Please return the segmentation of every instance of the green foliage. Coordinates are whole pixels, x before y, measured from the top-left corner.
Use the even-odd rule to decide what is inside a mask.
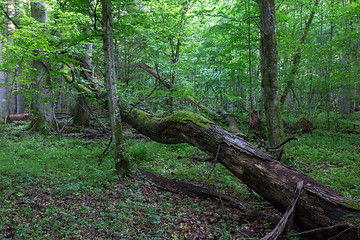
[[[152,156],[153,154],[151,150],[151,144],[142,141],[137,143],[132,143],[127,149],[128,154],[130,155],[132,160],[135,162],[151,161]]]
[[[115,163],[108,157],[101,166],[97,166],[97,161],[107,143],[101,140],[89,141],[79,138],[61,138],[49,135],[31,134],[20,125],[6,125],[0,144],[2,151],[0,155],[0,190],[1,205],[0,218],[0,229],[2,234],[11,233],[18,239],[79,238],[87,238],[90,233],[92,237],[100,238],[139,239],[157,238],[164,239],[183,239],[190,230],[206,235],[229,236],[231,229],[237,229],[237,220],[229,215],[219,216],[216,220],[219,227],[214,227],[210,232],[209,227],[200,220],[203,214],[211,214],[211,203],[207,200],[183,196],[161,191],[146,181],[142,180],[136,176],[134,171],[130,177],[120,178],[111,174]],[[129,152],[135,165],[158,172],[165,171],[165,164],[168,169],[166,175],[170,176],[169,171],[174,170],[175,174],[181,176],[180,172],[194,164],[190,157],[200,152],[196,149],[183,144],[179,145],[167,146],[152,142],[128,140]],[[176,172],[176,161],[180,162],[177,167],[181,170]],[[192,222],[183,221],[184,217]],[[202,231],[196,230],[206,226]],[[196,173],[195,168],[191,172]]]
[[[357,134],[348,134],[337,131],[328,132],[323,130],[317,130],[312,134],[305,134],[300,137],[300,142],[290,142],[288,145],[288,154],[291,159],[291,165],[304,172],[319,181],[342,193],[346,196],[360,197],[360,190],[357,183],[360,181],[360,166],[357,160],[360,156],[360,146],[357,140],[358,138]]]

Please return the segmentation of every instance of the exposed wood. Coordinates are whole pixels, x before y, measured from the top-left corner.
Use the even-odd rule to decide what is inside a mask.
[[[34,114],[30,113],[26,113],[22,114],[10,114],[9,116],[10,120],[14,121],[27,120],[31,119],[31,116]]]
[[[300,196],[301,191],[303,187],[303,181],[301,181],[297,184],[297,188],[296,188],[294,197],[291,202],[287,210],[283,216],[282,218],[274,229],[274,230],[267,234],[266,235],[262,240],[276,240],[283,232],[285,228],[288,224],[288,222],[290,218],[293,214],[295,209],[296,204]]]
[[[217,156],[217,161],[223,165],[239,179],[279,210],[285,212],[293,197],[298,182],[303,181],[304,185],[303,192],[299,198],[293,222],[305,230],[331,226],[343,223],[349,218],[360,220],[360,211],[350,207],[352,203],[343,196],[330,188],[274,159],[268,154],[257,149],[251,144],[240,137],[234,135],[204,118],[191,112],[182,111],[165,118],[157,118],[137,109],[129,109],[123,105],[122,113],[124,121],[148,137],[158,142],[170,144],[186,142],[213,156]],[[325,239],[334,236],[347,227],[339,227],[340,228],[313,234],[318,239]],[[360,239],[357,229],[353,228],[340,235],[337,239]],[[347,226],[351,226],[354,224],[349,222]]]

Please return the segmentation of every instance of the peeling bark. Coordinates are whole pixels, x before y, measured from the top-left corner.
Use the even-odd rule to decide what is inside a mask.
[[[185,142],[197,147],[203,151],[217,157],[218,161],[242,181],[280,211],[285,212],[293,197],[298,182],[303,181],[304,185],[303,192],[299,198],[295,211],[294,222],[305,230],[310,230],[316,228],[327,227],[346,222],[351,218],[360,221],[360,211],[350,207],[349,202],[345,197],[302,173],[296,171],[283,163],[274,159],[268,154],[257,149],[251,144],[242,138],[232,134],[208,120],[191,112],[181,111],[165,118],[157,118],[140,110],[123,108],[122,113],[124,121],[145,135],[158,142],[172,144]],[[348,226],[322,232],[318,232],[313,236],[319,239],[327,239],[348,228],[350,228],[336,239],[360,239],[358,230],[352,227],[354,223],[349,222]]]

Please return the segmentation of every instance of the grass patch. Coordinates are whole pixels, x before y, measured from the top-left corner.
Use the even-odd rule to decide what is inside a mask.
[[[2,137],[0,159],[0,226],[1,237],[14,237],[18,239],[180,239],[191,239],[196,237],[209,238],[207,237],[219,238],[236,234],[235,230],[240,228],[237,215],[232,214],[230,209],[222,209],[217,201],[210,202],[206,199],[194,198],[162,191],[137,175],[135,171],[130,177],[122,179],[112,174],[115,163],[107,156],[102,165],[98,167],[98,161],[109,140],[88,140],[73,137],[69,138],[26,132],[21,125],[7,125]],[[195,171],[196,162],[189,160],[198,150],[183,144],[168,146],[156,143],[129,139],[126,143],[133,167],[139,167],[171,177],[180,177],[184,179],[193,174],[192,180],[211,167],[204,165],[203,170]],[[191,164],[189,176],[186,171]]]
[[[320,113],[316,119],[315,125],[316,129],[311,133],[304,134],[300,135],[300,142],[293,141],[287,144],[287,152],[290,159],[289,163],[297,169],[307,174],[311,177],[317,180],[339,192],[347,196],[360,199],[360,140],[360,113],[358,112],[344,118],[339,118],[339,113],[331,112],[328,119],[326,113]],[[330,125],[330,130],[327,129]]]
[[[240,238],[239,231],[262,228],[252,236],[263,234],[274,227],[269,221],[251,220],[241,217],[243,213],[235,213],[234,209],[222,208],[217,200],[201,199],[165,192],[138,176],[135,169],[130,176],[123,179],[113,175],[115,163],[108,154],[99,167],[98,161],[108,143],[108,139],[85,140],[74,128],[70,138],[51,135],[42,135],[24,131],[24,125],[14,123],[2,128],[0,139],[0,219],[0,229],[1,237],[13,236],[17,239],[159,239],[192,239],[197,237],[223,239]],[[134,169],[139,168],[169,178],[173,178],[206,186],[252,202],[253,209],[263,209],[264,202],[256,203],[257,198],[248,192],[247,188],[225,168],[218,163],[214,168],[213,162],[205,160],[207,156],[196,148],[186,144],[166,145],[143,139],[133,139],[133,134],[127,132],[126,149]],[[292,141],[287,144],[287,152],[290,165],[349,197],[360,198],[359,184],[360,180],[360,143],[358,139],[359,134],[350,134],[340,130],[332,131],[317,129],[311,134],[299,134],[300,142]],[[216,172],[216,178],[212,171],[213,167]],[[352,124],[359,124],[358,119]],[[349,122],[346,131],[351,127]],[[275,213],[269,212],[270,217]]]

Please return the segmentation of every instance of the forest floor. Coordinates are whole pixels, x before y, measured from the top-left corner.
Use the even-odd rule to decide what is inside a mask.
[[[99,127],[84,129],[72,127],[65,128],[61,134],[37,134],[26,130],[27,122],[17,122],[2,126],[0,140],[0,239],[259,239],[272,230],[282,215],[259,196],[251,191],[220,165],[213,166],[213,162],[206,155],[195,148],[185,144],[165,145],[153,142],[131,130],[125,126],[125,135],[128,155],[132,164],[131,173],[124,178],[114,175],[114,163],[108,152],[103,154],[108,142],[109,133]],[[288,145],[289,164],[349,197],[359,199],[360,195],[360,150],[359,133],[350,131],[350,127],[337,131],[317,130],[310,134],[301,134],[300,141]],[[142,170],[165,179],[178,179],[179,183],[186,182],[212,189],[227,196],[231,196],[236,202],[229,203],[222,198],[168,191],[142,173]]]

